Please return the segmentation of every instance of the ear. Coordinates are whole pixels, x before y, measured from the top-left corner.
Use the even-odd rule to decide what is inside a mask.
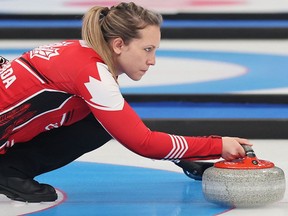
[[[120,54],[121,54],[123,46],[124,46],[124,42],[122,38],[118,37],[119,38],[116,38],[111,41],[111,45],[114,52],[119,55]]]

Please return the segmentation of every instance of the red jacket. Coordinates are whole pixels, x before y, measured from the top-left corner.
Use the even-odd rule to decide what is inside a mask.
[[[93,49],[89,48],[82,41],[72,40],[49,45],[41,46],[23,54],[22,56],[3,66],[0,70],[0,100],[0,152],[5,153],[6,148],[20,142],[28,141],[42,132],[63,126],[72,124],[82,119],[92,112],[95,117],[112,136],[127,148],[143,156],[156,159],[178,159],[182,158],[199,159],[212,159],[221,157],[222,147],[222,137],[187,137],[163,133],[149,130],[135,112],[123,98],[117,84],[101,58]]]

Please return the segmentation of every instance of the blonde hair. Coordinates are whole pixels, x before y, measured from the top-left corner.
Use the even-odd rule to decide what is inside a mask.
[[[122,38],[125,44],[129,44],[130,41],[135,38],[140,38],[139,30],[143,29],[149,25],[155,25],[160,27],[162,21],[162,17],[160,14],[144,8],[135,4],[134,2],[126,3],[123,2],[115,6],[110,7],[112,8],[97,6],[92,7],[83,17],[82,34],[82,39],[92,48],[99,54],[105,63],[115,79],[117,81],[116,71],[114,62],[112,52],[109,45],[109,41],[114,38],[118,37]]]

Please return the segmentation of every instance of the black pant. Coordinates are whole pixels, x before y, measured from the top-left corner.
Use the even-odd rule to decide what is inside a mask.
[[[29,141],[24,143],[17,143],[11,148],[4,155],[0,155],[0,173],[5,176],[11,177],[32,178],[36,176],[56,169],[68,164],[84,154],[98,148],[103,145],[111,139],[111,137],[99,123],[91,113],[88,117],[70,126],[61,127],[41,134]]]

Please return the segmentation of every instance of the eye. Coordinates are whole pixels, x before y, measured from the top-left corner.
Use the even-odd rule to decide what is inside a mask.
[[[151,47],[143,49],[147,52],[151,52],[152,50],[152,48]]]

